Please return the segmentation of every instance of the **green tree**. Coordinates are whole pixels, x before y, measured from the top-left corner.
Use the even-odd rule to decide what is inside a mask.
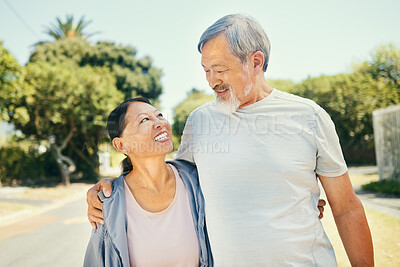
[[[116,80],[115,84],[118,90],[124,93],[125,98],[131,98],[137,96],[143,96],[149,98],[154,103],[159,103],[159,97],[162,92],[162,87],[160,79],[162,74],[160,70],[152,66],[152,61],[148,56],[139,60],[136,56],[137,50],[130,46],[116,45],[110,42],[99,42],[93,45],[81,38],[76,37],[61,39],[53,43],[47,43],[37,44],[34,51],[30,57],[30,62],[46,61],[52,64],[56,64],[71,61],[81,67],[86,66],[96,66],[108,68],[113,74]]]
[[[355,66],[355,69],[364,73],[368,73],[375,79],[381,78],[397,87],[397,90],[400,90],[400,48],[398,48],[392,43],[386,45],[382,45],[376,49],[372,51],[370,60],[366,61],[361,64]]]
[[[3,140],[0,145],[0,180],[0,184],[12,184],[13,181],[24,181],[25,183],[35,180],[42,179],[46,176],[47,180],[54,176],[58,175],[54,160],[50,158],[48,153],[43,154],[39,154],[37,148],[34,143],[22,140],[15,136],[9,136]],[[24,103],[23,97],[29,89],[24,86],[23,76],[24,74],[24,68],[18,64],[17,60],[2,45],[0,41],[0,122],[3,120],[8,122],[13,121],[25,121],[27,115],[23,107]]]
[[[46,27],[45,33],[46,33],[52,37],[56,40],[67,38],[78,37],[87,38],[97,33],[98,32],[92,33],[86,33],[85,28],[92,22],[85,20],[84,16],[81,17],[77,23],[74,23],[74,19],[72,15],[67,15],[65,22],[62,22],[60,18],[56,16],[56,23],[51,25],[50,27]]]
[[[21,183],[28,185],[41,183],[50,184],[59,182],[59,178],[60,176],[58,168],[54,158],[49,152],[41,153],[35,144],[31,142],[22,140],[15,136],[8,136],[6,144],[0,147],[0,158],[1,162],[0,167],[0,185],[13,185]]]
[[[400,96],[397,90],[382,77],[375,78],[369,74],[356,71],[352,73],[329,76],[322,75],[319,77],[308,78],[293,88],[292,93],[308,98],[312,99],[326,110],[331,116],[336,126],[346,160],[350,163],[374,163],[375,159],[372,119],[372,112],[376,109],[400,102]]]
[[[325,109],[331,116],[336,126],[346,160],[350,163],[375,163],[374,141],[372,119],[372,112],[376,109],[400,103],[400,50],[392,44],[380,46],[380,47],[372,51],[370,59],[360,64],[354,66],[354,71],[350,73],[330,76],[322,75],[318,77],[311,77],[297,84],[292,85],[284,81],[277,81],[278,85],[283,84],[287,91],[313,100]]]
[[[86,85],[87,94],[95,94],[102,98],[104,94],[103,89],[108,89],[107,103],[91,108],[89,104],[85,108],[75,109],[79,110],[80,118],[76,117],[66,125],[55,128],[58,134],[53,134],[51,138],[58,137],[52,144],[53,150],[57,155],[58,159],[64,164],[64,173],[68,173],[68,168],[75,169],[74,175],[80,176],[95,177],[98,171],[98,162],[97,153],[99,144],[104,141],[104,121],[100,120],[99,115],[108,112],[124,99],[139,96],[144,96],[150,99],[155,105],[159,104],[159,97],[163,91],[160,80],[162,71],[152,66],[152,61],[149,57],[137,58],[136,49],[130,46],[116,45],[110,42],[99,42],[95,44],[89,43],[86,39],[89,35],[84,30],[89,23],[82,17],[78,24],[74,27],[72,15],[64,22],[57,18],[58,25],[53,25],[52,32],[49,27],[49,34],[55,38],[56,42],[42,42],[35,45],[35,49],[30,57],[28,66],[38,66],[43,63],[45,67],[41,74],[36,68],[34,78],[26,80],[36,89],[47,80],[57,79],[51,85],[42,85],[50,87],[54,84],[62,85],[64,79],[72,81],[65,81],[63,86],[75,92],[77,84],[72,76],[76,74],[87,74],[91,70],[95,72],[92,80],[86,80],[90,76],[77,78],[82,80],[77,83]],[[59,67],[62,74],[61,69],[66,68],[66,74],[70,73],[72,77],[59,75],[47,66]],[[88,97],[81,89],[80,96],[76,95],[76,101],[80,98],[84,99]],[[36,139],[43,129],[33,128],[33,132],[37,131]],[[95,95],[91,95],[90,97],[95,104]],[[66,116],[62,116],[64,123],[68,121]],[[92,89],[95,85],[101,92]],[[21,123],[19,127],[29,127]],[[117,97],[118,101],[113,101],[113,97]],[[53,107],[44,107],[44,111]],[[104,75],[103,80],[97,77]],[[63,158],[63,154],[69,158]]]
[[[1,58],[6,62],[1,62],[0,70],[2,75],[0,105],[0,114],[3,119],[13,124],[15,128],[23,133],[23,138],[31,142],[47,146],[52,152],[58,164],[64,183],[68,183],[71,173],[76,177],[95,177],[98,172],[98,145],[105,140],[105,115],[124,99],[140,95],[149,98],[157,105],[162,89],[160,80],[161,70],[153,67],[151,59],[147,57],[140,59],[136,57],[137,50],[130,46],[116,45],[110,42],[100,42],[94,45],[83,38],[89,36],[83,31],[87,24],[82,17],[77,27],[73,27],[73,17],[67,17],[67,22],[63,23],[58,19],[60,31],[55,37],[56,42],[47,42],[37,43],[27,66],[21,67],[1,46]],[[72,30],[76,31],[72,35],[67,33]]]
[[[63,183],[69,184],[70,174],[77,170],[76,165],[80,161],[85,162],[94,169],[98,168],[97,153],[97,144],[105,139],[104,127],[105,115],[119,103],[123,100],[123,95],[115,87],[115,79],[108,69],[103,67],[93,67],[87,66],[79,68],[74,64],[69,62],[62,64],[54,65],[44,62],[28,63],[25,69],[23,91],[18,97],[18,101],[10,97],[3,99],[7,103],[13,104],[18,103],[12,112],[8,109],[8,114],[13,114],[5,118],[24,134],[26,138],[46,145],[51,149],[59,167]]]
[[[14,116],[16,110],[19,104],[18,101],[20,96],[23,92],[23,89],[20,85],[20,76],[21,78],[23,68],[19,65],[16,59],[11,55],[7,49],[3,47],[1,40],[0,42],[0,113],[1,117]],[[12,99],[12,102],[7,100]],[[11,112],[8,115],[7,112]]]
[[[188,94],[186,99],[177,105],[174,109],[174,122],[172,126],[172,131],[175,138],[174,143],[174,147],[176,150],[180,143],[182,133],[186,123],[187,118],[192,111],[198,107],[206,103],[214,100],[216,98],[212,95],[209,95],[195,88],[193,88]]]
[[[296,83],[290,80],[274,79],[267,79],[267,83],[273,88],[284,91],[289,92],[293,91],[296,85]]]

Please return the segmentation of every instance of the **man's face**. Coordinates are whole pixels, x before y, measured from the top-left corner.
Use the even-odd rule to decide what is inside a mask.
[[[219,102],[233,106],[234,111],[241,106],[245,101],[246,96],[250,93],[252,86],[252,80],[251,82],[249,71],[244,68],[239,59],[230,53],[226,39],[222,34],[205,43],[202,50],[201,63],[206,73],[206,78],[211,88],[213,89],[217,96],[217,102]]]

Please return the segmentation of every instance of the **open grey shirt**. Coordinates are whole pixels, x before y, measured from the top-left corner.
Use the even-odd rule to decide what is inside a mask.
[[[113,191],[111,197],[107,198],[99,191],[99,197],[102,202],[103,216],[105,225],[98,225],[98,230],[93,230],[87,249],[84,261],[84,267],[95,266],[130,266],[129,259],[127,239],[127,227],[125,197],[123,179],[127,173],[123,173],[113,184]],[[204,199],[201,190],[199,186],[197,169],[194,164],[181,160],[168,161],[168,163],[176,167],[188,191],[188,193],[195,230],[199,241],[199,250],[200,261],[199,266],[213,266],[213,260],[209,243],[205,220]]]

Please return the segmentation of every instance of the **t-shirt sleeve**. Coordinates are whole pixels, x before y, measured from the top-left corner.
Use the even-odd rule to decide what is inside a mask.
[[[180,159],[188,161],[194,164],[194,160],[192,146],[193,133],[192,120],[192,114],[190,114],[186,122],[181,139],[181,143],[176,154],[175,159]]]
[[[316,143],[317,147],[316,168],[316,173],[323,176],[330,177],[335,177],[343,175],[347,170],[347,166],[345,161],[343,155],[340,145],[338,136],[336,132],[334,123],[329,115],[325,110],[321,108],[316,115]]]

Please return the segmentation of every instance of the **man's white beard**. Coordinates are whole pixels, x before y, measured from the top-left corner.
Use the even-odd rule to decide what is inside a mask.
[[[228,100],[225,100],[221,98],[216,95],[216,108],[221,112],[225,114],[231,114],[236,111],[240,106],[241,102],[240,101],[234,94],[231,86],[228,86],[229,92],[230,95]],[[249,83],[246,87],[246,89],[242,98],[246,97],[249,94],[253,87],[253,83]]]
[[[217,95],[216,96],[216,108],[221,112],[225,114],[230,114],[234,112],[239,108],[240,104],[240,102],[237,97],[233,94],[231,86],[228,86],[230,96],[229,97],[227,100],[225,100]]]

